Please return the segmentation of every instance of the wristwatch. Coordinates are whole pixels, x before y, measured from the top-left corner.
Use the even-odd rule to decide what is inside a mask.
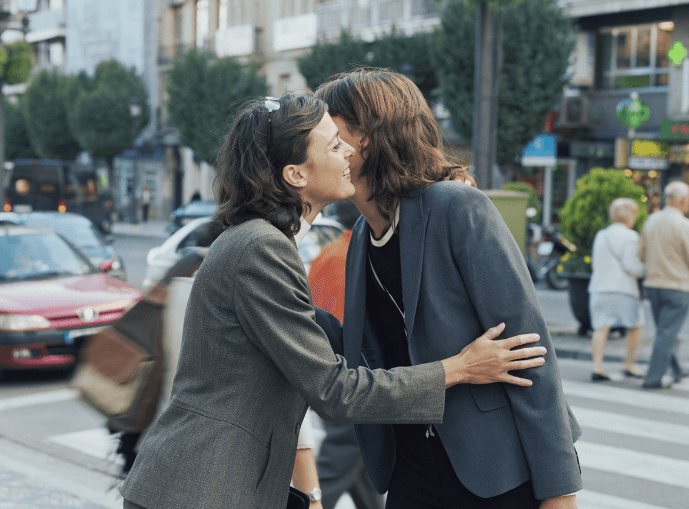
[[[321,489],[317,488],[314,488],[308,495],[309,499],[311,502],[320,501],[322,498],[322,493]]]

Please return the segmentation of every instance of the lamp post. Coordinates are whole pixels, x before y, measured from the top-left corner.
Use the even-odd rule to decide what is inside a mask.
[[[127,184],[127,189],[129,193],[130,205],[130,222],[134,224],[138,223],[138,154],[138,149],[133,152],[133,160],[132,175]],[[131,97],[129,106],[130,114],[133,119],[133,130],[136,135],[138,120],[142,112],[141,99],[137,96]]]

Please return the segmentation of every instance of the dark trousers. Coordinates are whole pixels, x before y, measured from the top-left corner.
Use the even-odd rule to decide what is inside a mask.
[[[656,328],[656,334],[652,356],[644,383],[646,385],[658,385],[669,367],[672,367],[673,374],[676,379],[681,378],[683,373],[677,355],[677,351],[679,344],[678,334],[689,310],[689,293],[677,290],[645,287],[645,294],[650,300]]]
[[[538,509],[541,502],[534,497],[531,480],[501,495],[485,499],[471,493],[458,479],[448,456],[438,436],[425,437],[425,427],[416,425],[395,426],[397,453],[397,457],[391,480],[386,503],[386,509]]]

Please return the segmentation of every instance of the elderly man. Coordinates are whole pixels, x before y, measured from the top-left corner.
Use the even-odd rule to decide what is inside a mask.
[[[678,346],[678,332],[684,321],[689,307],[689,220],[685,216],[689,211],[689,186],[682,182],[671,182],[665,189],[666,206],[662,210],[652,214],[645,223],[640,240],[640,259],[646,262],[646,278],[644,283],[647,295],[651,303],[656,329],[656,336],[650,365],[643,384],[644,388],[663,388],[661,380],[670,365],[676,382],[684,376],[676,354]]]

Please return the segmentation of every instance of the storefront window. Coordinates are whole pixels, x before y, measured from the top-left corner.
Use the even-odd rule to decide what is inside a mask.
[[[628,26],[602,29],[599,34],[599,57],[600,67],[599,86],[604,89],[637,88],[661,86],[667,86],[668,59],[667,54],[670,48],[674,26],[671,21],[655,24]]]

